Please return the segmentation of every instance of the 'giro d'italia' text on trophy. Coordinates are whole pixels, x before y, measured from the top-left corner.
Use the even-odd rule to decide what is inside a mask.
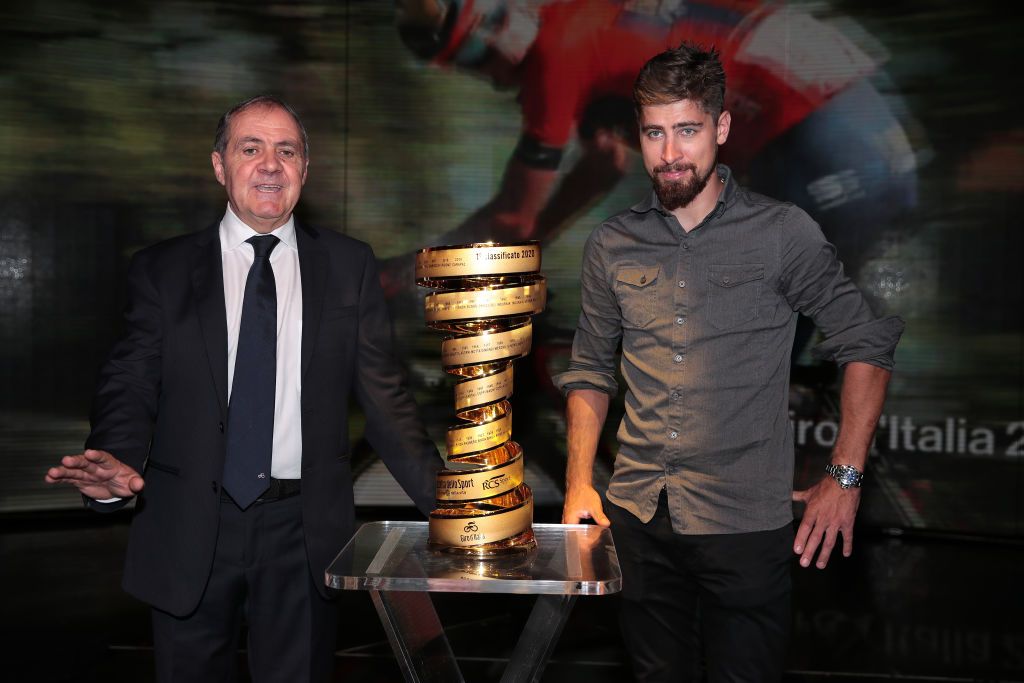
[[[431,549],[484,557],[532,549],[536,544],[532,528],[533,494],[524,481],[523,450],[511,437],[513,362],[529,353],[532,339],[531,316],[545,310],[546,284],[539,272],[541,259],[538,241],[509,244],[482,243],[422,249],[416,254],[416,283],[435,290],[424,299],[427,326],[450,334],[442,341],[442,363],[446,372],[461,379],[455,386],[455,412],[463,422],[447,429],[447,468],[437,476],[436,509],[430,514],[428,544]]]

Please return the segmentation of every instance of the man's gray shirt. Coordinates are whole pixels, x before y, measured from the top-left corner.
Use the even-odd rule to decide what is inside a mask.
[[[740,533],[776,529],[792,521],[794,447],[788,408],[790,361],[798,312],[811,317],[825,338],[811,354],[843,364],[856,360],[889,369],[904,324],[898,317],[876,318],[814,221],[800,208],[747,191],[736,184],[726,166],[718,165],[719,180],[725,184],[715,209],[687,234],[652,192],[648,199],[608,219],[592,233],[584,249],[581,284],[582,308],[568,370],[554,378],[563,391],[586,388],[617,394],[616,355],[621,341],[621,374],[626,383],[625,414],[618,431],[619,450],[608,492],[608,498],[646,522],[653,517],[661,489],[665,488],[673,527],[680,534]]]

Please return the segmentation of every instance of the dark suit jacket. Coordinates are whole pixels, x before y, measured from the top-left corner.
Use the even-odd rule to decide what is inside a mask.
[[[138,499],[131,528],[124,577],[124,589],[144,601],[175,616],[189,613],[197,606],[211,569],[218,526],[227,414],[227,329],[218,223],[200,232],[172,239],[140,251],[130,264],[126,329],[101,373],[86,447],[106,450],[144,474],[145,487]],[[315,584],[324,587],[324,569],[352,534],[354,521],[353,485],[349,459],[349,402],[355,395],[367,415],[366,436],[418,508],[426,513],[434,506],[435,472],[444,465],[418,419],[416,407],[393,355],[391,326],[371,249],[367,244],[333,232],[315,230],[295,223],[303,298],[301,348],[302,494],[303,523],[309,565]]]

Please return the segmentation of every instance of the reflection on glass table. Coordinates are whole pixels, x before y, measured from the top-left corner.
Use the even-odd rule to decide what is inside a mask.
[[[427,550],[427,522],[374,522],[362,526],[326,571],[326,583],[332,589],[369,590],[406,681],[464,681],[428,592],[512,593],[537,595],[537,599],[503,676],[501,682],[538,681],[578,595],[599,595],[617,592],[621,587],[621,575],[610,530],[592,525],[537,524],[533,527],[538,546],[533,551],[483,559]]]

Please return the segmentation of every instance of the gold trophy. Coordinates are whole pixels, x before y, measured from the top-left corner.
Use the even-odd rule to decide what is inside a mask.
[[[463,423],[449,427],[446,438],[448,467],[437,475],[436,509],[430,514],[428,541],[430,549],[478,557],[528,551],[537,545],[532,531],[533,495],[524,481],[523,451],[511,437],[511,398],[513,381],[513,362],[529,353],[532,339],[531,316],[545,310],[546,280],[539,274],[541,258],[538,241],[509,244],[482,243],[421,249],[416,256],[416,284],[436,290],[425,297],[425,316],[428,327],[449,333],[442,342],[442,362],[445,372],[460,378],[455,387],[455,411]]]

